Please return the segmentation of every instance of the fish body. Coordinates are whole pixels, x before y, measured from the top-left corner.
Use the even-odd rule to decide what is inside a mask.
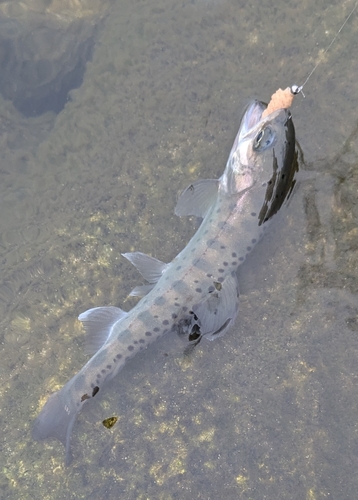
[[[295,133],[290,112],[285,109],[277,110],[265,118],[261,116],[266,106],[258,101],[253,101],[245,112],[224,172],[220,179],[198,181],[190,185],[180,196],[175,210],[177,215],[194,215],[203,218],[201,225],[186,247],[168,265],[139,252],[122,254],[135,265],[149,284],[134,289],[132,295],[145,295],[131,311],[125,312],[116,307],[100,307],[91,309],[79,315],[87,334],[87,352],[93,355],[83,368],[58,391],[50,396],[34,424],[33,437],[38,440],[54,436],[64,444],[66,451],[66,464],[70,464],[72,457],[70,446],[71,434],[76,417],[84,405],[94,398],[134,355],[162,336],[173,331],[186,336],[191,343],[196,343],[203,337],[214,339],[224,334],[234,321],[237,314],[239,292],[236,273],[240,265],[262,235],[272,217],[278,210],[289,194],[294,182]]]

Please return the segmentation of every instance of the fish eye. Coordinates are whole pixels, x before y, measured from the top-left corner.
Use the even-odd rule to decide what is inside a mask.
[[[253,149],[256,151],[262,152],[273,144],[275,136],[274,135],[273,131],[270,127],[266,126],[266,127],[259,131],[259,132],[254,140]]]

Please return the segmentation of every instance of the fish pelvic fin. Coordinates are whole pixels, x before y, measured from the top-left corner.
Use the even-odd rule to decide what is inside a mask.
[[[59,440],[65,446],[65,464],[69,465],[73,459],[70,447],[71,436],[75,420],[78,412],[71,410],[64,401],[63,392],[64,388],[59,391],[51,395],[35,421],[32,432],[32,437],[37,441],[53,437]]]

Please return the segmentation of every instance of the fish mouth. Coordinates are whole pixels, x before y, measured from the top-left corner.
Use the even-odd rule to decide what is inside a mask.
[[[261,101],[255,100],[251,103],[250,103],[244,114],[242,118],[240,127],[239,134],[240,139],[244,137],[254,128],[259,124],[262,119],[262,112],[266,109],[267,105]]]

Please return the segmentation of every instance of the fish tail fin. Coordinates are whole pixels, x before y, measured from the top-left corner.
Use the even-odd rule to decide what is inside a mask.
[[[73,426],[78,412],[72,410],[64,401],[64,397],[63,388],[61,390],[51,395],[40,413],[34,422],[34,426],[32,431],[32,435],[35,440],[41,440],[52,437],[57,438],[65,447],[66,453],[65,462],[67,466],[72,462],[72,456],[70,448],[70,442]]]

